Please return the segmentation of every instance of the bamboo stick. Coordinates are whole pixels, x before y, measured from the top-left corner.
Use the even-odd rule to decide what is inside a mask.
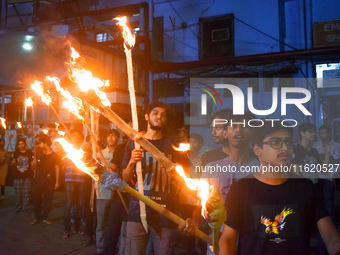
[[[135,197],[141,201],[142,201],[151,208],[168,218],[174,222],[178,225],[182,225],[185,224],[185,220],[180,217],[172,212],[168,210],[163,206],[153,201],[147,197],[141,194],[137,191],[129,186],[126,186],[124,189],[125,192]],[[212,244],[212,240],[210,236],[207,235],[198,229],[197,228],[194,234],[194,235],[199,238],[208,243],[208,244]]]

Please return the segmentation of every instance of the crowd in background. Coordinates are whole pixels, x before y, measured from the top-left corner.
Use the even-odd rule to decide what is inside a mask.
[[[42,132],[35,136],[34,147],[30,147],[26,136],[18,134],[16,148],[12,154],[5,149],[5,140],[0,138],[0,173],[1,199],[5,199],[6,178],[10,170],[15,194],[15,213],[33,213],[32,225],[40,223],[49,225],[53,224],[48,218],[55,190],[62,190],[65,194],[64,221],[63,238],[69,238],[76,233],[84,236],[82,246],[96,245],[98,254],[145,254],[168,254],[175,245],[174,233],[178,231],[172,222],[149,209],[147,215],[149,229],[147,233],[139,219],[139,201],[127,195],[106,189],[103,184],[93,181],[91,177],[78,169],[70,159],[64,158],[65,153],[56,139],[60,137],[54,124],[45,127],[46,133]],[[218,148],[201,152],[205,141],[199,133],[191,133],[188,126],[178,127],[176,136],[168,138],[164,129],[168,121],[168,106],[157,101],[146,110],[145,117],[147,128],[143,133],[144,137],[175,162],[181,163],[190,178],[201,178],[218,187],[225,200],[232,184],[252,173],[235,174],[225,177],[223,173],[198,172],[196,166],[203,167],[217,165],[234,167],[260,165],[252,149],[252,129],[241,125],[230,126],[219,124],[211,127],[212,138]],[[136,186],[135,165],[141,160],[143,169],[148,169],[143,176],[146,195],[156,200],[185,219],[194,227],[209,233],[209,228],[206,221],[200,214],[200,208],[196,193],[191,191],[182,183],[171,178],[152,156],[142,149],[135,149],[133,142],[116,129],[110,128],[100,129],[97,141],[102,151],[93,156],[93,142],[90,136],[84,137],[83,129],[78,127],[71,130],[65,137],[78,149],[83,149],[85,153],[83,160],[87,163],[96,158],[103,166],[109,165],[109,170],[104,166],[104,171],[118,172],[118,176],[132,187]],[[340,144],[333,140],[330,126],[324,125],[318,128],[312,123],[299,124],[298,130],[300,137],[296,140],[286,141],[285,145],[294,147],[294,157],[292,163],[303,170],[305,166],[329,164],[340,164]],[[321,192],[329,215],[334,222],[334,193],[339,185],[335,176],[329,172],[313,173],[309,171],[299,171],[302,176],[312,180]],[[212,252],[205,243],[190,235],[180,235],[184,241],[187,254],[204,254]],[[214,113],[211,119],[230,119],[234,117],[231,109],[224,109]],[[176,152],[171,145],[178,146],[179,143],[191,143],[190,152]],[[272,140],[270,145],[280,149],[284,146],[282,142]],[[320,238],[320,254],[327,254]],[[252,119],[252,114],[247,113],[237,118]],[[185,233],[189,233],[188,226],[179,226]]]

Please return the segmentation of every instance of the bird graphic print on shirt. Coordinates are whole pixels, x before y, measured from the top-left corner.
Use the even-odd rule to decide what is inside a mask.
[[[260,224],[261,223],[266,226],[265,231],[268,235],[269,235],[273,233],[275,234],[279,234],[279,230],[282,230],[286,224],[285,219],[288,215],[293,214],[294,214],[293,210],[289,208],[288,207],[287,211],[285,207],[282,212],[279,214],[277,214],[273,222],[271,222],[271,220],[263,216],[261,216]]]

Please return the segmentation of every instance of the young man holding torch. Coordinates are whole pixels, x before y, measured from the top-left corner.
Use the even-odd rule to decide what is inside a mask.
[[[111,190],[106,189],[102,183],[99,183],[99,193],[96,198],[97,219],[96,236],[96,246],[97,250],[96,254],[98,255],[104,253],[104,244],[105,232],[107,228],[109,220],[109,216],[111,201],[110,202],[111,194]],[[98,151],[97,156],[99,158],[101,163],[103,164],[104,160],[109,164],[117,147],[117,144],[119,140],[120,134],[118,130],[114,129],[105,130],[106,136],[106,144],[107,144],[106,148],[102,150],[102,152],[104,159],[103,159]],[[104,171],[109,171],[105,169]]]
[[[64,224],[64,228],[63,237],[67,239],[70,235],[71,225],[71,208],[74,207],[75,211],[75,221],[74,225],[76,232],[80,231],[80,219],[83,210],[84,214],[86,223],[86,231],[87,239],[83,240],[83,245],[87,246],[93,243],[93,220],[90,209],[90,201],[92,180],[89,176],[76,167],[72,161],[66,158],[63,161],[65,169],[65,195]],[[75,129],[71,131],[71,135],[74,147],[79,149],[84,140],[84,137],[82,132]]]
[[[297,254],[310,254],[310,237],[313,227],[317,226],[330,254],[340,254],[340,237],[326,210],[319,194],[310,180],[302,178],[294,174],[294,168],[289,169],[292,159],[294,142],[291,128],[283,127],[278,124],[265,123],[262,127],[253,129],[253,152],[258,156],[261,167],[260,171],[240,180],[232,185],[227,195],[226,206],[227,219],[225,222],[223,232],[219,242],[220,250],[220,255],[229,254],[274,254],[278,255]]]
[[[148,233],[146,232],[141,222],[139,207],[139,201],[133,197],[131,197],[128,216],[126,236],[125,254],[131,254],[136,255],[141,254],[145,254],[148,242],[149,241],[155,254],[159,255],[166,254],[170,254],[171,250],[171,238],[174,232],[175,224],[165,217],[152,209],[147,208]],[[123,179],[126,183],[136,182],[135,169],[137,161],[142,161],[142,166],[144,185],[144,194],[159,204],[163,204],[168,210],[173,210],[175,201],[174,197],[175,193],[174,188],[175,180],[168,175],[166,171],[152,155],[143,149],[134,149],[134,145],[133,141],[129,141],[126,147],[122,165],[123,173],[122,171]],[[154,102],[149,106],[145,115],[145,119],[147,122],[147,130],[144,136],[146,138],[161,151],[166,155],[170,155],[172,151],[171,139],[164,137],[164,129],[168,120],[168,115],[167,106],[160,102]],[[135,189],[139,185],[135,183]]]

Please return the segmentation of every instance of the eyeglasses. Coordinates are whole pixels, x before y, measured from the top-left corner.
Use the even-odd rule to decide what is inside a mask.
[[[278,138],[276,139],[272,139],[268,141],[262,143],[264,144],[268,144],[274,149],[280,149],[282,148],[284,143],[286,144],[287,148],[291,149],[296,143],[297,142],[293,139],[291,139],[283,140]]]

